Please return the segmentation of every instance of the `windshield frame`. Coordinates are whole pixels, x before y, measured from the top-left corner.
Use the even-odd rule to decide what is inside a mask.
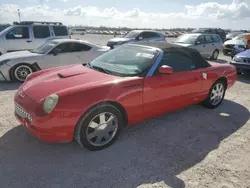
[[[91,69],[95,70],[99,72],[103,72],[103,73],[115,76],[122,77],[145,77],[151,69],[158,57],[160,53],[159,49],[157,48],[147,46],[143,46],[134,44],[127,44],[120,46],[100,56],[93,60],[85,66]],[[154,54],[150,54],[153,55],[153,58],[152,58],[150,63],[146,69],[142,71],[137,74],[128,74],[120,72],[116,72],[112,70],[108,69],[105,68],[107,67],[97,66],[96,64],[92,64],[95,62],[103,56],[109,53],[111,53],[115,50],[126,47],[127,46],[137,47],[139,48],[147,50],[153,50],[155,51]],[[142,51],[138,51],[137,53],[143,53]],[[104,63],[106,62],[99,61],[99,62]],[[114,66],[119,66],[115,64],[114,64]],[[100,71],[100,69],[103,69],[103,71]],[[97,70],[98,68],[99,70],[99,71]],[[108,64],[110,63],[105,63]],[[119,54],[118,52],[117,54]]]

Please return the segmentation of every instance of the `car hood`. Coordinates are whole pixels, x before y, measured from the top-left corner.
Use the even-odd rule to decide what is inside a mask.
[[[68,91],[73,88],[90,88],[94,86],[99,85],[115,80],[122,79],[122,78],[111,75],[106,74],[93,70],[82,65],[75,65],[71,66],[66,66],[59,69],[52,69],[52,71],[46,72],[41,74],[36,77],[30,79],[23,84],[20,89],[33,100],[38,103],[48,96],[54,93],[60,94],[60,92],[64,91]]]
[[[246,50],[246,51],[241,52],[236,55],[238,57],[246,58],[250,58],[250,50]]]
[[[109,42],[127,42],[133,40],[133,38],[112,38],[114,39],[110,39]]]
[[[244,42],[241,40],[226,40],[228,41],[224,42],[224,45],[232,44],[233,45],[244,45]]]
[[[20,51],[16,52],[12,52],[4,54],[1,56],[0,57],[0,62],[4,60],[11,59],[24,58],[37,56],[41,56],[43,54],[32,53],[29,51]]]

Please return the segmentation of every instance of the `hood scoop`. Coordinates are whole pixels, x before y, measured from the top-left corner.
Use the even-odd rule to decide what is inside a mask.
[[[85,74],[88,72],[85,70],[83,70],[79,69],[81,70],[77,69],[79,70],[75,69],[71,69],[63,71],[59,73],[58,72],[58,77],[61,78],[66,78],[75,76]]]

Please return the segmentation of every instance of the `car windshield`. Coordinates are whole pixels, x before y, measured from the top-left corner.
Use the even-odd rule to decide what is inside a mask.
[[[124,38],[136,38],[138,36],[139,32],[137,31],[131,31],[125,35],[124,34]]]
[[[98,71],[122,77],[139,76],[140,76],[146,72],[150,67],[153,62],[154,57],[158,54],[157,50],[150,48],[141,46],[123,45],[112,50],[98,57],[88,64],[87,67],[94,69]]]
[[[59,42],[51,41],[46,43],[45,43],[39,47],[33,50],[30,51],[33,53],[44,54],[46,53],[55,47],[58,43]]]
[[[244,33],[243,35],[239,35],[233,38],[233,40],[243,40],[244,38]]]
[[[190,35],[186,34],[188,35],[182,35],[177,38],[175,42],[176,43],[193,44],[195,44],[195,42],[198,36],[196,35]]]
[[[228,32],[227,37],[231,37],[232,38],[237,36],[243,32],[232,32],[234,33],[229,33]]]

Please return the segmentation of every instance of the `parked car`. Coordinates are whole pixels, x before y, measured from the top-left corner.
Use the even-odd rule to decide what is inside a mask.
[[[82,28],[72,28],[71,33],[71,35],[85,35],[83,34],[87,33],[86,29]]]
[[[248,72],[246,73],[249,73],[250,71],[250,50],[246,50],[244,51],[239,53],[235,55],[230,63],[231,64],[235,66],[237,69],[237,73],[239,74]]]
[[[230,40],[231,40],[235,37],[239,35],[244,33],[245,32],[237,31],[236,32],[232,32],[227,34],[226,37],[225,41]]]
[[[111,47],[112,48],[116,47],[116,46],[131,42],[148,41],[165,41],[165,37],[166,38],[161,32],[149,30],[133,30],[131,31],[122,37],[120,38],[114,38],[109,40],[107,44],[107,46]]]
[[[250,48],[250,33],[244,33],[242,34],[241,34],[235,37],[231,40],[228,40],[224,42],[223,47],[223,54],[226,55],[227,55],[232,52],[232,50],[235,45],[239,45],[246,46]]]
[[[231,54],[231,58],[232,60],[235,55],[248,49],[248,47],[243,45],[235,45],[232,50]]]
[[[81,65],[73,65],[42,70],[31,74],[18,90],[14,97],[15,109],[15,115],[17,119],[30,133],[44,141],[51,142],[63,142],[75,140],[82,146],[90,150],[99,150],[110,146],[118,137],[124,126],[134,124],[146,119],[166,113],[192,104],[201,103],[209,108],[216,108],[222,103],[226,90],[234,84],[237,78],[236,70],[234,66],[228,64],[210,63],[205,60],[197,50],[163,42],[141,42],[133,44],[125,44],[100,56],[85,66]]]
[[[178,38],[173,42],[186,47],[193,48],[199,51],[203,57],[208,58],[208,57],[212,60],[216,60],[218,57],[223,48],[223,44],[220,38],[217,34],[206,34],[200,33],[202,34],[193,33],[189,33],[191,34],[185,34],[178,37]]]
[[[102,47],[91,44],[86,41],[84,41],[73,39],[56,39],[47,42],[36,49],[28,51],[23,51],[8,53],[0,56],[0,80],[5,81],[15,80],[21,82],[25,80],[27,76],[33,72],[43,69],[59,66],[74,64],[76,63],[85,64],[91,61],[95,58],[108,51],[110,48],[106,46]]]
[[[224,41],[226,38],[226,34],[224,30],[220,28],[198,28],[200,29],[196,29],[190,32],[193,33],[198,33],[211,34],[215,34],[219,35],[222,41]]]
[[[5,54],[3,53],[9,52],[34,49],[45,43],[46,41],[54,39],[63,38],[70,38],[67,27],[61,23],[59,22],[41,22],[29,21],[26,21],[22,22],[14,22],[13,25],[12,25],[0,32],[0,55]]]

